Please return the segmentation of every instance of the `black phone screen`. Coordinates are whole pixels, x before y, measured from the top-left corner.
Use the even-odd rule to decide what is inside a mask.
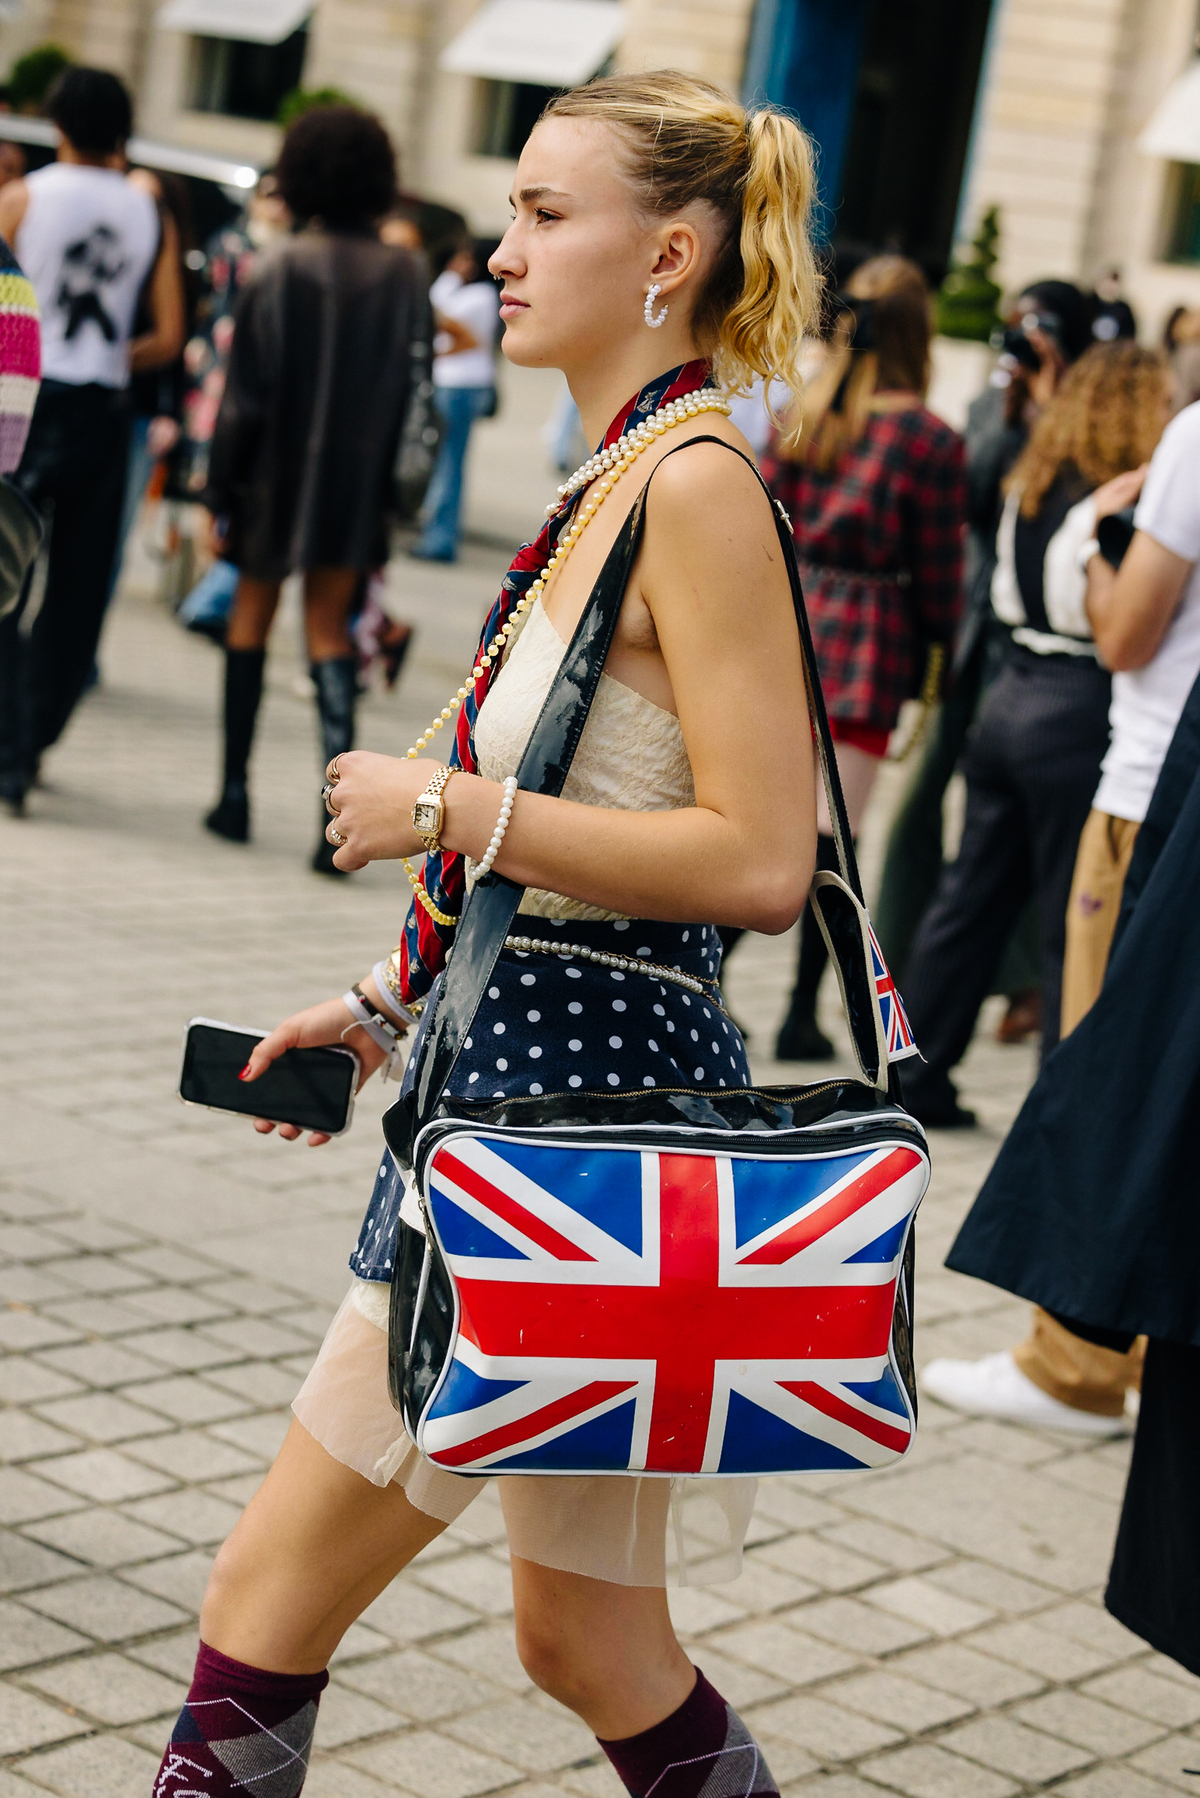
[[[290,1049],[280,1056],[260,1078],[247,1085],[238,1078],[256,1041],[262,1041],[262,1034],[195,1020],[187,1028],[180,1082],[180,1096],[186,1101],[208,1107],[295,1124],[309,1130],[337,1134],[346,1128],[358,1072],[358,1060],[349,1052],[332,1047]]]

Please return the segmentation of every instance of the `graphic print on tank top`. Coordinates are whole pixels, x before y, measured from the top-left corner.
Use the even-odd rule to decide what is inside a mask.
[[[109,308],[109,291],[126,271],[129,259],[123,255],[120,236],[110,225],[99,224],[85,237],[67,245],[63,253],[59,282],[54,305],[64,315],[63,336],[68,341],[74,338],[89,320],[96,324],[108,343],[115,343],[121,333]]]

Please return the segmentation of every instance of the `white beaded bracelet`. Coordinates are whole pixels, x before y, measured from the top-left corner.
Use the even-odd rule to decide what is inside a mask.
[[[496,825],[485,854],[476,866],[474,873],[476,882],[489,874],[502,844],[511,816],[519,782],[514,775],[504,779],[504,795]]]

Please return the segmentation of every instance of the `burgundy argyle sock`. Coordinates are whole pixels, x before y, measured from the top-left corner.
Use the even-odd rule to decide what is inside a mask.
[[[201,1642],[189,1695],[176,1723],[151,1798],[225,1798],[236,1793],[245,1798],[296,1798],[304,1786],[321,1692],[328,1682],[328,1672],[292,1676],[258,1669],[231,1659]]]
[[[599,1743],[633,1798],[747,1798],[751,1795],[778,1795],[778,1787],[760,1749],[739,1717],[697,1668],[697,1681],[688,1699],[664,1721],[632,1737]]]

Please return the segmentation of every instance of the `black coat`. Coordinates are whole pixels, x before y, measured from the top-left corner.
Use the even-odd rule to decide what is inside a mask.
[[[213,437],[205,502],[217,516],[229,519],[228,558],[250,576],[278,580],[295,570],[315,567],[370,568],[387,560],[386,523],[397,443],[414,386],[428,374],[433,322],[422,264],[402,248],[381,244],[372,234],[305,230],[265,253],[238,301],[227,382]]]
[[[1193,1156],[1200,1113],[1200,693],[1199,679],[1187,701],[1135,848],[1125,887],[1123,907],[1102,993],[1090,1012],[1048,1058],[947,1258],[947,1266],[1004,1288],[1084,1327],[1200,1346],[1200,1164]]]

